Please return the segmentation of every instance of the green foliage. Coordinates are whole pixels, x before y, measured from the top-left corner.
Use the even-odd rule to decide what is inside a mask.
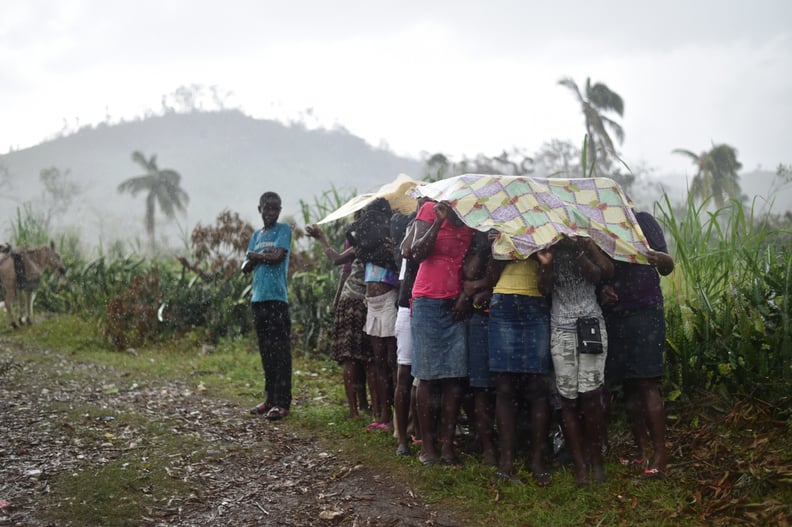
[[[733,392],[743,392],[765,397],[783,396],[792,377],[792,327],[790,323],[792,284],[792,252],[788,243],[788,233],[770,228],[753,217],[753,210],[748,211],[737,201],[712,213],[705,213],[706,202],[696,205],[691,194],[682,217],[676,217],[667,198],[661,209],[662,220],[671,237],[676,265],[666,296],[666,305],[669,381],[679,390],[710,389],[721,386]]]
[[[44,244],[49,243],[50,239],[50,234],[46,226],[46,221],[44,217],[36,211],[30,203],[25,203],[21,209],[17,207],[17,215],[16,220],[12,222],[12,244],[15,246],[25,246],[32,247]]]
[[[244,335],[252,329],[252,324],[249,305],[250,278],[238,273],[227,278],[219,275],[205,281],[197,277],[188,278],[185,272],[176,279],[169,277],[170,282],[162,286],[167,292],[159,312],[163,330],[167,333],[178,335],[184,334],[196,328],[204,328],[206,337],[209,342],[216,343],[220,338]]]
[[[341,272],[326,259],[319,243],[311,243],[292,256],[295,262],[302,262],[290,277],[289,286],[290,311],[292,322],[292,339],[296,347],[308,356],[319,357],[329,351],[333,314],[332,305],[337,289]],[[315,223],[339,208],[353,197],[354,193],[344,196],[335,187],[316,198],[313,205],[300,201],[303,218],[306,224]],[[343,249],[348,220],[340,220],[321,225],[330,245],[340,253]]]
[[[333,317],[332,303],[336,291],[339,278],[339,273],[335,269],[329,272],[320,270],[295,273],[290,279],[289,289],[290,299],[290,312],[292,321],[293,337],[297,347],[307,355],[315,357],[325,354],[329,351],[330,340]]]
[[[67,276],[65,280],[51,287],[42,284],[37,291],[37,302],[41,306],[58,313],[84,313],[88,315],[103,317],[109,300],[117,295],[137,277],[147,273],[152,264],[143,257],[131,257],[112,259],[102,256],[88,262],[81,261],[73,255],[63,255],[64,263],[67,269]]]
[[[162,291],[160,287],[160,276],[157,267],[152,267],[145,275],[133,277],[131,284],[118,294],[112,297],[107,304],[107,312],[105,330],[105,335],[117,350],[122,350],[130,346],[139,346],[155,341],[159,334],[157,323],[157,306],[162,302]]]
[[[353,191],[344,195],[334,187],[315,198],[312,205],[300,199],[300,205],[304,224],[314,224],[338,209],[357,194]],[[341,220],[321,225],[330,245],[340,251],[343,246],[348,221]],[[314,244],[306,250],[312,259],[318,262],[324,259],[321,248],[318,244]]]

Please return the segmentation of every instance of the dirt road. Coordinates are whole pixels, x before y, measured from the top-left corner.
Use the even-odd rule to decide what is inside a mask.
[[[300,435],[285,422],[274,423],[249,415],[237,406],[195,393],[185,384],[149,380],[131,383],[124,373],[91,364],[78,363],[56,353],[36,350],[46,360],[30,360],[30,353],[18,352],[0,339],[0,525],[30,526],[112,524],[76,517],[54,522],[45,515],[45,507],[70,507],[69,496],[54,499],[50,489],[55,477],[90,473],[147,445],[146,429],[157,422],[174,434],[188,434],[206,448],[199,457],[193,452],[174,452],[167,455],[167,474],[192,491],[159,499],[130,524],[146,526],[321,526],[336,525],[363,526],[444,526],[459,525],[447,512],[426,505],[405,483],[360,465],[349,455],[322,446],[319,438]],[[115,426],[115,416],[135,416],[146,426]]]

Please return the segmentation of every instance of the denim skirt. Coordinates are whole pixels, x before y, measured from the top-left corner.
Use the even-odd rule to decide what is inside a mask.
[[[489,367],[492,372],[546,374],[550,371],[551,360],[550,355],[550,318],[548,305],[543,297],[496,293],[490,301],[489,328]]]
[[[466,326],[465,321],[454,321],[452,314],[453,299],[436,299],[420,297],[412,299],[412,310],[411,325],[413,341],[412,373],[415,378],[422,380],[435,380],[449,378],[468,377]]]

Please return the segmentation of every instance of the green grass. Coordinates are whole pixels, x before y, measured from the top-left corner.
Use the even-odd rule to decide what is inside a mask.
[[[103,444],[107,449],[120,448],[121,454],[98,466],[94,465],[87,469],[61,472],[50,481],[51,492],[45,500],[44,516],[55,524],[65,525],[78,518],[82,525],[102,525],[133,526],[139,524],[141,516],[149,514],[173,495],[188,495],[193,489],[176,475],[184,464],[199,462],[205,454],[207,447],[188,435],[173,434],[166,423],[149,423],[139,415],[110,412],[106,408],[83,407],[70,410],[75,426],[81,429],[72,433],[84,444],[93,442]],[[125,447],[130,428],[139,441],[130,448]]]
[[[554,472],[552,487],[539,489],[523,469],[518,475],[519,482],[496,482],[493,468],[482,466],[473,456],[463,455],[463,468],[423,467],[414,457],[398,458],[394,455],[396,444],[391,435],[365,433],[365,421],[347,420],[339,365],[331,361],[305,358],[297,354],[294,363],[294,407],[287,426],[318,436],[359,463],[402,478],[426,501],[453,510],[466,526],[519,525],[629,525],[633,526],[680,525],[699,525],[708,512],[706,496],[715,482],[701,481],[693,471],[685,471],[686,445],[675,445],[674,462],[680,463],[680,477],[661,481],[639,481],[629,469],[614,463],[608,464],[609,482],[583,490],[575,488],[571,474],[561,469]],[[259,401],[263,382],[260,362],[254,341],[250,338],[222,341],[213,349],[205,349],[197,338],[190,337],[156,347],[122,352],[112,350],[96,337],[93,322],[76,317],[63,316],[42,321],[37,326],[2,335],[17,348],[30,350],[25,359],[39,361],[42,368],[52,367],[53,356],[61,355],[63,360],[95,365],[90,374],[101,378],[104,370],[116,372],[116,377],[105,381],[105,390],[123,389],[139,378],[183,381],[203,395],[234,402],[244,408]],[[108,410],[88,407],[67,410],[72,421],[90,423],[94,428],[83,431],[86,441],[115,441],[121,430],[135,429],[136,434],[146,438],[144,449],[125,452],[96,470],[61,474],[50,482],[53,497],[69,497],[67,504],[48,511],[48,517],[56,524],[68,518],[88,518],[86,524],[131,525],[135,523],[108,522],[107,517],[140,519],[141,511],[151,511],[163,496],[193,492],[167,471],[185,452],[199,461],[209,447],[193,436],[168,434],[168,423],[150,423],[144,416],[115,412],[113,421],[102,421]],[[748,500],[755,505],[769,499],[786,504],[792,495],[792,487],[781,478]],[[702,410],[694,405],[669,409],[677,422],[688,422]],[[789,440],[773,448],[777,456],[789,460],[792,452]],[[63,377],[86,375],[80,368],[59,368],[57,375]],[[625,436],[621,417],[612,426],[609,434]],[[31,352],[41,347],[58,352],[45,355]],[[694,426],[706,429],[704,418]],[[734,511],[720,512],[722,520]]]

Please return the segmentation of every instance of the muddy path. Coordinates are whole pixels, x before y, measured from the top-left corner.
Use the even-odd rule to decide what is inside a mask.
[[[167,474],[192,491],[157,497],[132,524],[147,526],[321,526],[336,525],[363,526],[443,526],[460,525],[448,512],[428,505],[404,482],[360,464],[351,454],[323,446],[321,438],[302,435],[285,421],[275,423],[247,414],[244,408],[194,392],[185,383],[150,380],[131,382],[127,374],[101,366],[76,362],[56,352],[34,350],[45,361],[29,359],[30,350],[19,352],[0,339],[0,525],[31,526],[91,525],[84,518],[48,519],[47,507],[68,507],[71,497],[52,492],[51,483],[61,476],[90,473],[149,444],[146,430],[160,423],[170,434],[187,434],[204,449],[199,457],[193,452],[169,452],[165,457]],[[116,426],[115,417],[123,414],[146,426]],[[111,517],[103,525],[113,525]]]

